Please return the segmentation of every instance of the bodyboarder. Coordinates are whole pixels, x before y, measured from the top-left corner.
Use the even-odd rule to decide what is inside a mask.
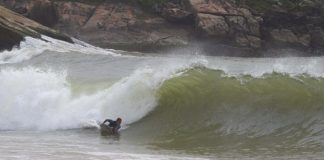
[[[121,127],[122,118],[121,120],[121,118],[117,118],[115,121],[110,119],[106,119],[102,124],[103,125],[107,125],[104,123],[109,122],[109,124],[107,126],[111,128],[112,128],[112,130],[114,134],[118,133],[118,131]]]

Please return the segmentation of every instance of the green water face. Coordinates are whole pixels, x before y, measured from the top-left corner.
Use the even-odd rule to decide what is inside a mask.
[[[235,152],[242,155],[246,154],[293,155],[303,153],[320,153],[324,148],[324,80],[321,78],[314,78],[307,75],[302,75],[294,77],[288,75],[276,73],[268,74],[258,78],[254,78],[247,75],[243,75],[238,77],[228,76],[222,71],[203,68],[196,68],[185,71],[182,75],[164,82],[158,92],[159,101],[158,106],[153,112],[134,126],[140,129],[143,134],[147,137],[152,137],[152,145],[158,148],[183,151],[196,154],[208,155],[219,154],[226,154],[229,152]]]

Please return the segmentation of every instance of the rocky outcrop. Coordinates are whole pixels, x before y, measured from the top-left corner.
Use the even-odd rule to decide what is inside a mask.
[[[293,48],[307,52],[311,55],[323,54],[323,41],[324,37],[322,33],[324,28],[324,2],[315,0],[302,0],[295,6],[291,9],[284,8],[284,6],[276,5],[276,7],[269,8],[263,15],[264,19],[264,23],[262,27],[264,37],[263,37],[266,42],[265,49],[274,48]]]
[[[226,19],[222,16],[211,15],[209,14],[198,13],[197,16],[197,29],[201,31],[199,32],[202,32],[202,36],[217,37],[217,38],[226,37],[229,33],[229,26],[225,20]]]
[[[107,1],[109,2],[100,1],[88,3],[84,3],[73,1],[66,1],[32,0],[23,2],[14,0],[6,3],[1,3],[14,10],[24,10],[22,14],[43,24],[52,27],[79,39],[101,47],[137,51],[158,51],[162,49],[172,48],[181,46],[182,47],[189,45],[190,37],[194,31],[192,27],[180,24],[171,23],[172,20],[176,21],[185,17],[191,17],[187,13],[174,10],[168,10],[166,15],[169,19],[162,18],[161,16],[156,15],[146,12],[139,6],[131,2]],[[49,15],[49,19],[43,18],[41,17],[45,15]],[[55,7],[55,11],[51,9]]]
[[[56,8],[56,12],[58,17],[59,17],[58,22],[55,26],[55,28],[77,38],[81,38],[78,36],[83,35],[80,33],[81,29],[95,13],[97,6],[98,5],[89,4],[74,2],[66,2],[62,1],[64,2],[56,2],[53,4]]]
[[[160,10],[156,11],[157,12],[164,18],[169,21],[173,23],[182,24],[189,24],[189,25],[194,23],[194,17],[193,13],[180,5],[179,5],[172,3],[168,2],[170,3],[166,3],[161,6]]]
[[[98,6],[91,17],[87,21],[80,29],[80,32],[85,33],[78,36],[85,41],[90,41],[94,44],[103,47],[111,47],[123,49],[142,51],[146,50],[159,49],[165,47],[180,46],[184,46],[188,44],[189,34],[188,30],[170,23],[163,18],[146,14],[141,10],[129,4],[121,4],[105,3]]]
[[[56,31],[41,25],[38,23],[34,21],[28,19],[3,7],[1,5],[0,7],[0,50],[6,49],[10,49],[14,46],[16,46],[23,40],[25,36],[28,36],[36,38],[41,38],[41,35],[47,35],[47,36],[73,43],[72,42],[72,41],[69,37],[62,34]]]
[[[308,55],[314,54],[318,55],[323,53],[324,25],[324,2],[320,0],[301,0],[297,2],[288,0],[289,6],[281,0],[258,1],[254,0],[170,0],[155,4],[149,8],[143,8],[137,0],[76,1],[64,0],[0,0],[0,3],[19,13],[45,25],[59,30],[72,36],[98,46],[117,49],[140,51],[160,51],[164,49],[191,46],[201,48],[206,52],[213,55],[256,56],[261,56],[263,51],[277,49],[293,48],[304,52]]]
[[[278,46],[299,47],[309,47],[311,42],[311,36],[308,34],[306,34],[298,36],[290,30],[288,29],[274,29],[270,31],[271,44]]]
[[[198,31],[202,33],[201,35],[209,38],[220,39],[224,39],[230,42],[235,46],[253,49],[260,49],[261,47],[260,22],[261,23],[263,18],[259,17],[253,16],[251,12],[247,9],[238,7],[231,3],[227,1],[215,0],[208,0],[210,1],[202,0],[189,0],[189,4],[195,13],[196,17],[196,27]]]

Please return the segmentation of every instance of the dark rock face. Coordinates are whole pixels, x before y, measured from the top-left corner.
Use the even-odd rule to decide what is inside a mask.
[[[58,15],[56,11],[56,7],[54,6],[52,1],[48,0],[0,0],[0,4],[16,12],[38,22],[39,23],[48,27],[54,27],[58,20]]]
[[[190,6],[194,12],[196,17],[196,28],[200,35],[206,38],[212,39],[216,43],[222,42],[226,42],[236,49],[229,52],[238,52],[235,50],[240,50],[243,52],[254,52],[262,47],[260,31],[260,24],[263,18],[254,16],[248,9],[236,7],[234,4],[227,1],[215,0],[188,0],[189,6]],[[213,47],[209,50],[214,50]]]
[[[9,50],[14,46],[18,45],[24,38],[23,36],[16,32],[14,32],[6,27],[0,26],[0,34],[1,32],[0,41],[0,50]]]
[[[38,0],[31,4],[30,9],[28,15],[28,17],[48,27],[54,27],[55,23],[56,25],[58,21],[58,16],[56,12],[56,10],[52,3],[48,0]],[[45,13],[47,14],[44,14]]]
[[[323,53],[319,53],[323,50],[324,50],[324,33],[323,29],[318,27],[319,28],[316,28],[310,32],[311,39],[310,42],[311,40],[310,46],[313,52],[315,52],[317,54],[321,54]]]
[[[163,48],[171,48],[177,46],[184,46],[188,45],[189,37],[192,30],[188,27],[184,26],[184,27],[173,24],[160,17],[152,15],[146,14],[141,10],[129,4],[119,4],[105,3],[96,7],[92,15],[80,28],[80,32],[79,37],[83,40],[89,41],[96,45],[103,47],[111,47],[119,49],[123,49],[140,51],[153,50],[157,50]]]
[[[173,23],[182,24],[186,24],[191,25],[189,24],[194,24],[194,17],[193,13],[182,6],[178,4],[171,3],[167,3],[162,6],[160,11],[156,11],[159,12],[160,12],[161,16],[167,20]]]
[[[299,50],[308,52],[308,54],[312,54],[316,55],[323,54],[323,48],[320,40],[324,38],[322,34],[324,27],[324,20],[323,13],[324,1],[312,0],[303,0],[293,9],[286,9],[281,6],[277,6],[269,9],[268,11],[263,14],[264,22],[262,25],[263,39],[267,42],[265,48],[294,48]]]
[[[0,7],[0,50],[9,49],[10,49],[15,46],[18,46],[20,42],[24,39],[25,36],[28,36],[36,38],[41,38],[41,35],[45,35],[54,38],[66,41],[72,43],[72,39],[56,31],[41,25],[16,13],[13,12],[1,6]]]
[[[225,18],[222,16],[211,15],[211,14],[198,13],[197,16],[197,26],[196,24],[197,29],[201,31],[203,36],[207,36],[212,37],[210,36],[219,37],[226,37],[228,34],[230,30],[230,26],[226,23]]]
[[[117,1],[118,0],[100,1],[93,3],[86,3],[86,1],[36,0],[0,0],[0,4],[4,5],[18,13],[22,14],[43,24],[59,30],[70,35],[95,45],[111,48],[118,49],[138,51],[158,51],[165,49],[179,47],[196,46],[200,47],[209,54],[215,55],[262,56],[261,51],[291,48],[318,55],[323,53],[324,25],[324,1],[320,0],[300,0],[298,4],[295,8],[285,8],[279,4],[273,5],[268,5],[269,8],[263,11],[257,11],[245,4],[246,0],[238,4],[236,0],[169,0],[165,3],[159,4],[153,6],[153,13],[148,11],[133,0]]]
[[[75,2],[56,2],[55,5],[58,16],[59,17],[58,22],[55,27],[57,29],[64,32],[69,34],[77,38],[80,38],[80,32],[81,28],[85,25],[94,13],[97,7],[98,6],[81,3]]]
[[[179,20],[188,21],[192,20],[192,14],[182,9],[178,9],[177,6],[171,4],[164,7],[163,14],[167,19],[160,16],[145,12],[140,7],[133,4],[133,3],[113,1],[99,3],[97,4],[93,3],[89,4],[79,2],[39,0],[21,1],[15,0],[5,3],[0,1],[1,3],[14,10],[18,6],[22,6],[27,11],[23,14],[45,25],[53,27],[72,36],[98,46],[103,47],[136,51],[158,51],[162,49],[172,48],[181,46],[183,47],[189,45],[190,37],[194,31],[193,26],[183,25],[184,24],[171,23]]]

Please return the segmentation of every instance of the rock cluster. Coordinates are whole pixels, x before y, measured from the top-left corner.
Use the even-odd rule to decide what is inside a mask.
[[[72,36],[101,47],[107,47],[117,49],[140,51],[153,51],[165,48],[172,48],[178,46],[185,46],[189,44],[190,36],[194,30],[191,27],[180,24],[171,23],[159,16],[146,12],[139,6],[131,2],[126,2],[112,1],[102,2],[84,3],[73,1],[60,1],[38,0],[22,1],[14,0],[8,1],[4,0],[0,0],[0,3],[17,12],[48,26],[66,33]],[[51,17],[47,19],[44,15]],[[56,8],[53,10],[50,8]]]
[[[45,35],[54,38],[66,41],[72,43],[72,41],[69,37],[58,32],[54,30],[44,26],[34,21],[28,19],[24,17],[1,6],[0,7],[0,50],[8,49],[12,49],[12,47],[17,46],[19,45],[22,40],[24,40],[24,37],[28,36],[41,39],[41,35]]]
[[[215,0],[189,0],[189,3],[195,14],[195,22],[197,30],[201,32],[201,36],[217,38],[217,39],[221,38],[230,41],[234,45],[240,47],[245,47],[253,49],[261,49],[260,23],[262,22],[262,17],[253,16],[251,12],[247,9],[238,7],[231,3],[227,1]]]
[[[324,36],[324,1],[312,0],[301,0],[298,7],[291,9],[285,9],[278,7],[274,7],[263,15],[264,19],[263,29],[264,41],[266,41],[265,48],[295,48],[309,53],[313,55],[323,54],[324,42],[323,44]]]
[[[5,6],[44,25],[57,29],[72,36],[98,46],[118,49],[140,51],[160,51],[161,49],[190,46],[198,44],[208,53],[215,55],[223,55],[258,56],[262,55],[261,51],[274,49],[289,48],[293,48],[311,54],[322,54],[324,46],[324,2],[321,0],[301,0],[297,7],[293,8],[285,8],[280,3],[281,0],[276,1],[277,4],[270,5],[268,9],[263,11],[258,10],[248,5],[247,0],[168,0],[164,3],[155,5],[148,9],[133,0],[80,1],[58,0],[0,0],[0,4]]]

